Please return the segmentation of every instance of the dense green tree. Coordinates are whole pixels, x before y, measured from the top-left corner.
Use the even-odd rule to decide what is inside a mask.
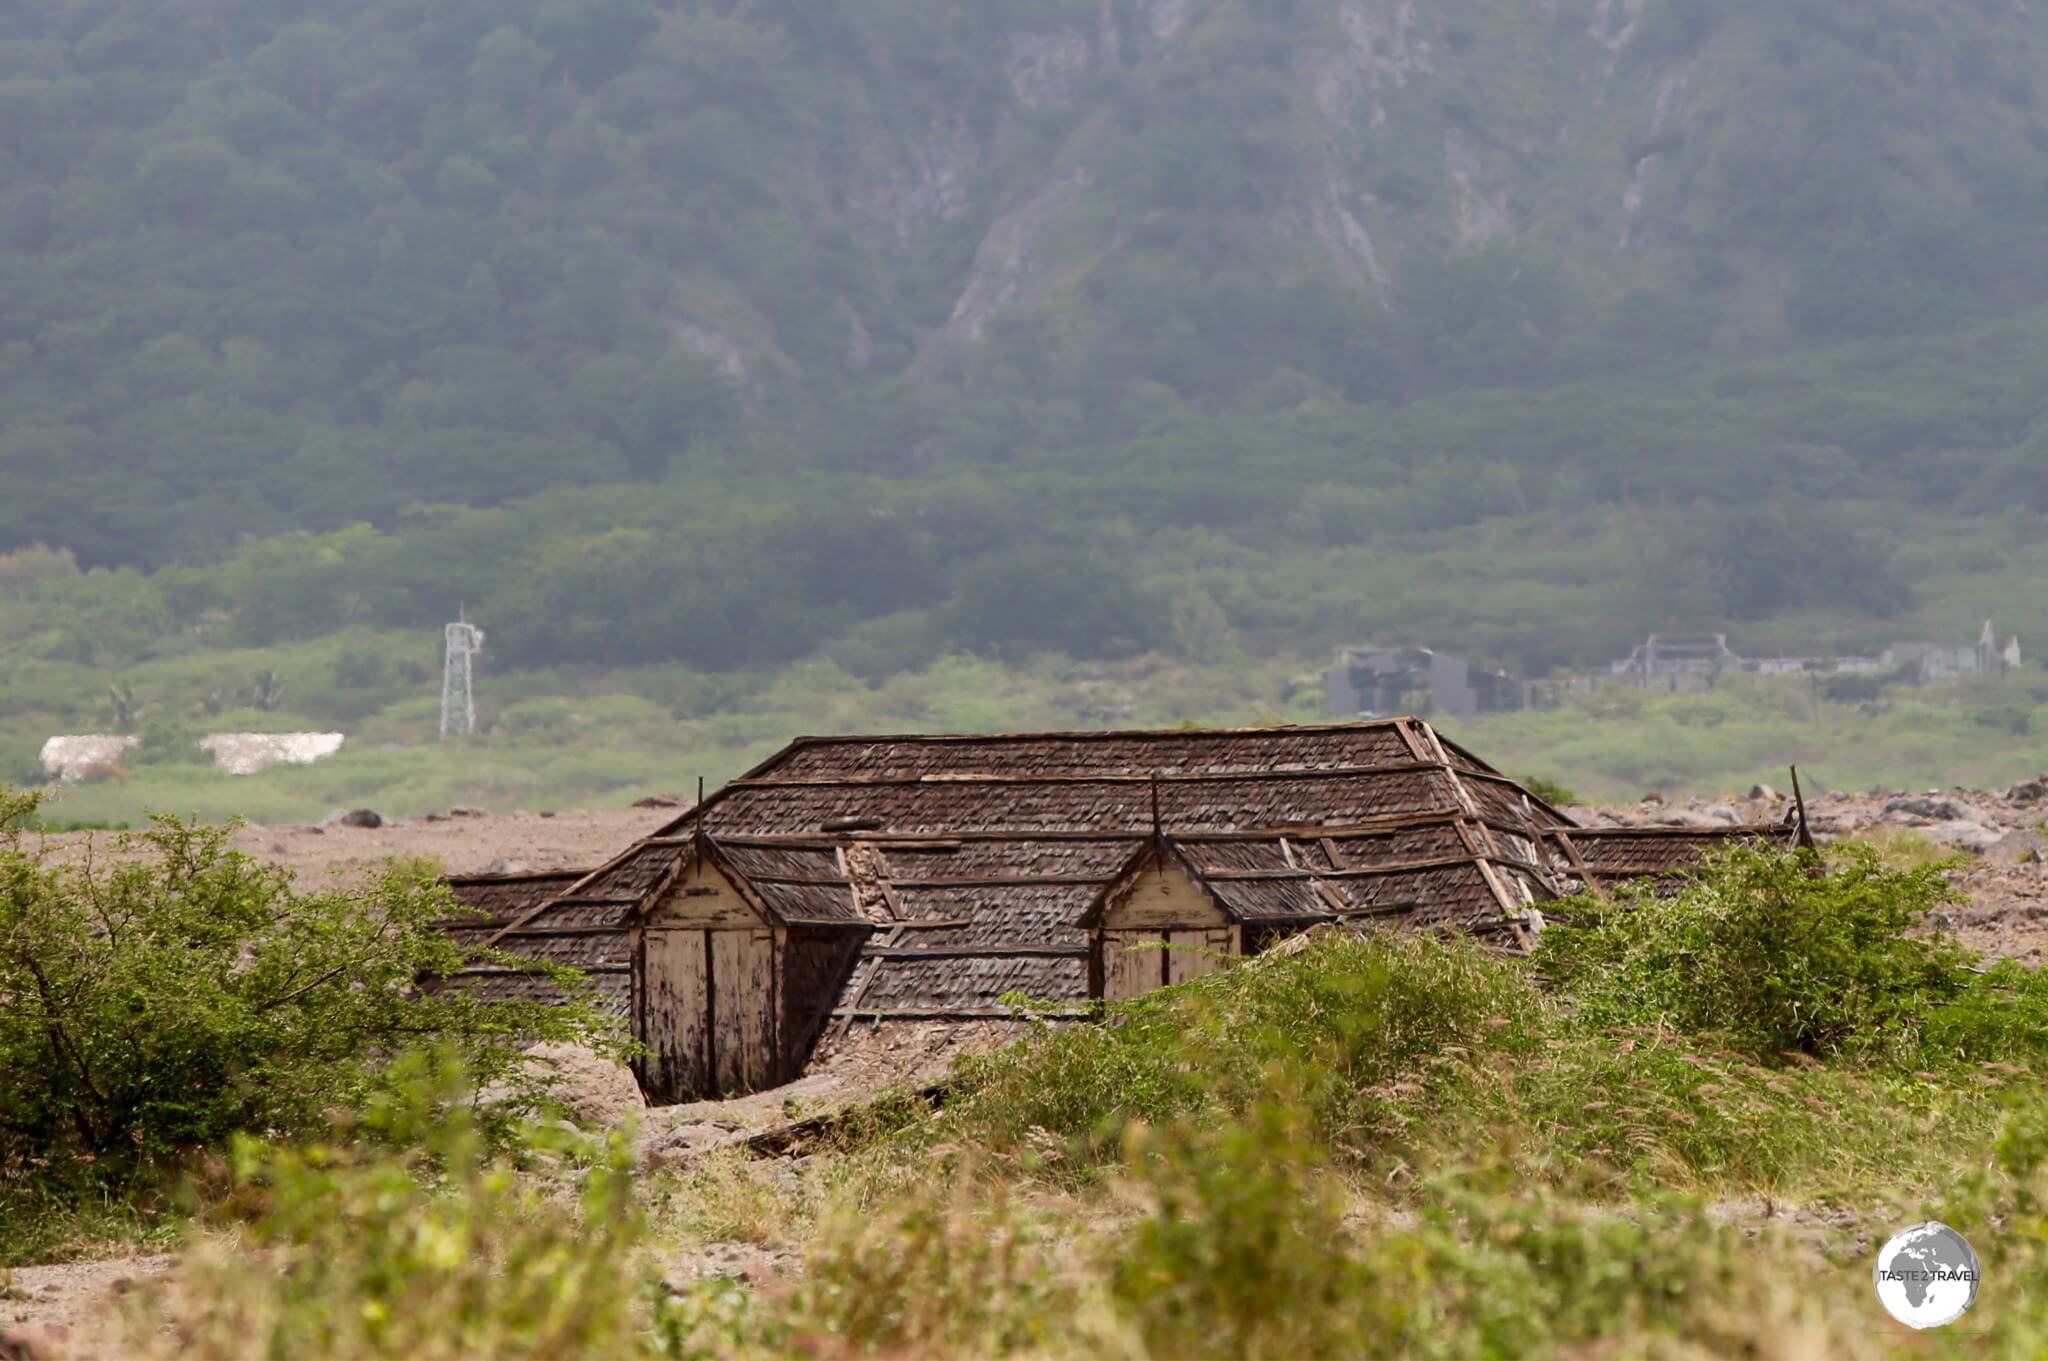
[[[968,643],[1001,651],[1050,647],[1083,656],[1114,656],[1140,650],[1161,638],[1167,622],[1160,602],[1138,589],[1123,571],[1091,553],[1061,546],[1035,544],[988,555],[963,570],[952,607],[955,630]]]

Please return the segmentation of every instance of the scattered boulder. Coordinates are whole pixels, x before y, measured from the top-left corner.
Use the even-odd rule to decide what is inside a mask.
[[[2013,785],[2004,795],[2007,802],[2022,805],[2030,805],[2039,803],[2048,798],[2048,773]]]
[[[428,812],[423,816],[423,820],[428,823],[438,823],[450,821],[450,817],[447,813],[433,812]]]
[[[2004,833],[1967,819],[1936,823],[1922,828],[1922,833],[1933,840],[1976,853],[1981,853],[2001,843],[2006,838]]]
[[[1741,813],[1728,803],[1722,802],[1708,805],[1699,811],[1708,819],[1727,825],[1739,825],[1745,820]]]
[[[487,816],[486,810],[471,806],[455,806],[448,809],[448,817],[453,818],[481,818]]]
[[[1782,800],[1784,796],[1770,786],[1760,783],[1751,786],[1747,796],[1751,801],[1761,801],[1776,802]]]
[[[483,872],[487,874],[510,874],[523,873],[532,868],[526,862],[500,857],[487,864]]]
[[[1738,819],[1723,819],[1704,812],[1681,809],[1672,809],[1662,813],[1654,819],[1656,826],[1716,829],[1727,826]]]
[[[676,808],[683,806],[683,799],[673,795],[655,794],[642,797],[633,802],[632,807],[647,809]]]
[[[683,1119],[665,1127],[644,1130],[636,1142],[636,1150],[643,1166],[651,1170],[672,1166],[685,1166],[718,1149],[736,1147],[744,1143],[749,1133],[747,1127],[737,1121],[714,1118]]]
[[[360,829],[376,829],[386,825],[385,819],[373,810],[364,808],[345,811],[337,811],[323,820],[322,826],[339,826]]]
[[[1888,818],[1897,817],[1914,818],[1943,823],[1969,820],[1969,811],[1953,800],[1935,795],[1922,796],[1904,796],[1891,799],[1883,807],[1883,815]]]

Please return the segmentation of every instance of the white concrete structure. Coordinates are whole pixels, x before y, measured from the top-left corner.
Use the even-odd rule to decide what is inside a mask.
[[[49,737],[40,751],[40,765],[46,773],[66,781],[75,781],[94,770],[117,765],[126,751],[138,744],[139,739],[131,735],[103,735],[63,735]]]
[[[345,740],[343,733],[225,733],[206,736],[197,745],[211,753],[218,768],[231,775],[255,774],[274,764],[310,764],[339,752]]]

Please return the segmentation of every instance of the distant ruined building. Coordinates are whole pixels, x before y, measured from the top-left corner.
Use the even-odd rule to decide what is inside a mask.
[[[1411,714],[1424,717],[1468,717],[1540,707],[1547,699],[1534,684],[1426,647],[1377,648],[1349,646],[1338,649],[1333,667],[1326,674],[1326,693],[1331,715],[1346,717],[1378,717],[1391,714]]]
[[[1711,688],[1723,674],[1778,675],[1818,673],[1845,675],[1865,675],[1900,684],[1931,685],[1978,676],[1999,674],[2022,663],[2021,645],[2016,635],[2000,645],[1991,621],[1986,621],[1975,645],[1898,643],[1875,656],[1788,656],[1746,659],[1730,649],[1724,634],[1673,635],[1653,634],[1627,657],[1612,662],[1607,673],[1594,681],[1678,693]]]

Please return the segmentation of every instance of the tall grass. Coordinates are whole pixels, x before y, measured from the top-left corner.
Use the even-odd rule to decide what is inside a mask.
[[[493,1156],[458,1073],[417,1062],[335,1142],[293,1147],[245,1137],[234,1147],[229,1188],[212,1213],[214,1228],[189,1254],[170,1297],[138,1296],[127,1318],[124,1355],[211,1361],[254,1361],[258,1358],[563,1358],[654,1354],[657,1335],[649,1309],[660,1299],[642,1246],[645,1228],[634,1193],[630,1152],[622,1136],[592,1140],[557,1128],[525,1125],[511,1155]]]

